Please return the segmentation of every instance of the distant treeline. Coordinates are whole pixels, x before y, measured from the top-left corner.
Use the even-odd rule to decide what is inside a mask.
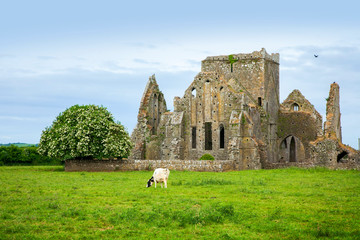
[[[37,150],[38,147],[34,146],[28,147],[23,146],[21,147],[13,145],[9,146],[0,146],[0,165],[58,165],[62,164],[61,160],[48,157],[40,155]]]
[[[17,142],[19,143],[14,143],[0,144],[0,146],[8,146],[6,147],[13,145],[19,147],[33,147],[33,146],[37,147],[39,145],[37,144],[33,144],[23,143]]]

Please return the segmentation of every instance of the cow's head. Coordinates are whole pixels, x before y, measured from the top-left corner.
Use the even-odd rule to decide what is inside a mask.
[[[154,182],[154,177],[152,176],[148,181],[146,187],[151,187]]]

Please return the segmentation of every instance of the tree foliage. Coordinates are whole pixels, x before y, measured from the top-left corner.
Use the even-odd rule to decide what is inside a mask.
[[[42,154],[63,159],[86,158],[96,158],[100,159],[106,157],[117,157],[124,158],[129,156],[132,145],[129,135],[121,124],[115,122],[112,115],[105,107],[93,105],[74,105],[63,112],[59,114],[51,126],[45,129],[42,134],[39,146],[39,152]]]

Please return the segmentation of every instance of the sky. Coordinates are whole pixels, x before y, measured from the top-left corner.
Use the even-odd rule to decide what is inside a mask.
[[[154,74],[161,90],[165,96],[168,108],[173,111],[173,97],[182,96],[200,69],[201,60],[209,56],[248,53],[265,48],[267,53],[280,53],[280,101],[284,100],[295,89],[299,89],[326,120],[326,101],[331,83],[336,82],[340,85],[340,104],[343,142],[357,149],[360,136],[359,122],[360,118],[360,2],[356,0],[331,1],[295,1],[210,1],[146,1],[84,0],[24,1],[2,1],[0,14],[0,143],[12,143],[17,142],[38,143],[43,130],[52,124],[58,115],[73,105],[95,104],[104,106],[125,126],[130,134],[135,126],[141,97],[149,77]],[[315,59],[314,54],[320,55]]]

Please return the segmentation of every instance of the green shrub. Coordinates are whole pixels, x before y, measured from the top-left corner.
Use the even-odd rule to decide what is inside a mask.
[[[13,145],[9,146],[0,146],[0,166],[3,165],[60,165],[61,161],[58,159],[40,155],[38,152],[38,147],[34,146],[26,147],[20,147]]]
[[[205,154],[200,158],[198,159],[200,160],[215,160],[215,158],[210,154]]]

